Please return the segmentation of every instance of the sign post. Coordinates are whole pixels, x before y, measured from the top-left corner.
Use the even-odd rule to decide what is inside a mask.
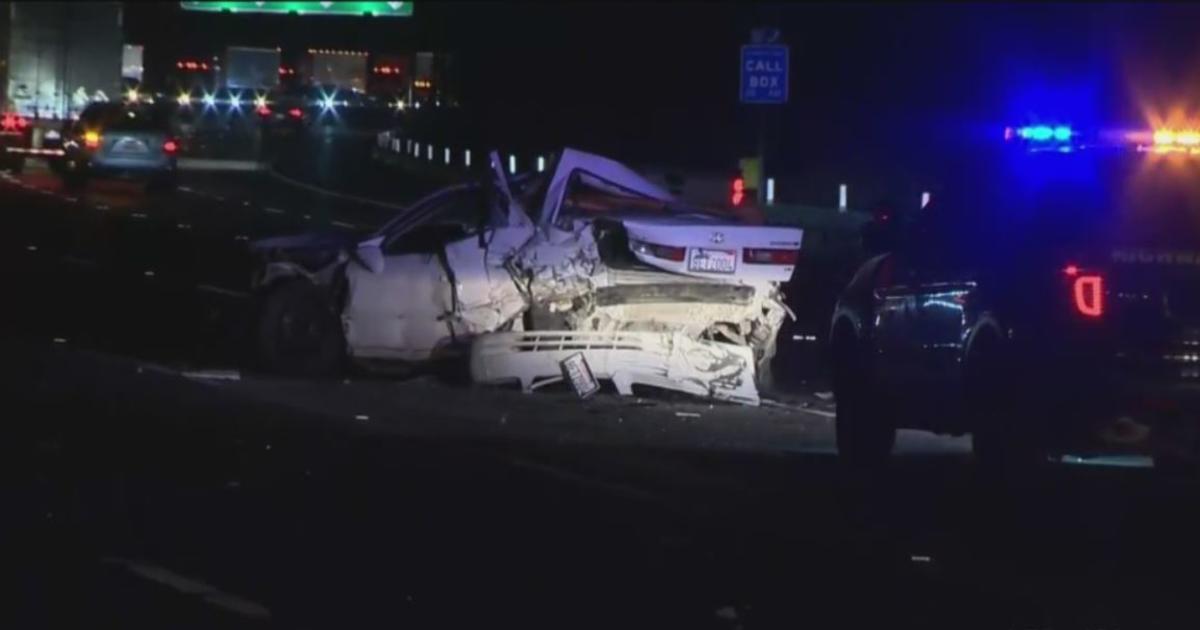
[[[787,103],[789,92],[789,49],[786,45],[774,43],[779,39],[778,29],[755,29],[751,36],[754,43],[741,47],[739,99],[745,105],[782,105]],[[766,111],[758,111],[758,149],[760,174],[765,177],[767,148]],[[758,190],[759,204],[764,202],[765,188],[760,186]]]

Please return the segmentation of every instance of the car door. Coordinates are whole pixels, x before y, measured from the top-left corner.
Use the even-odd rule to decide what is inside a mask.
[[[377,265],[352,263],[347,266],[348,296],[342,319],[351,354],[358,357],[419,361],[433,357],[438,351],[468,340],[473,335],[497,329],[524,311],[525,300],[503,264],[515,249],[527,241],[534,229],[523,209],[512,198],[496,155],[495,165],[485,186],[468,186],[452,191],[430,208],[421,222],[400,232],[383,235],[376,250],[367,249],[381,259]]]
[[[895,342],[898,348],[895,379],[903,382],[905,397],[919,407],[931,411],[918,416],[920,425],[938,429],[961,401],[962,363],[968,330],[967,309],[976,291],[978,236],[968,214],[941,208],[925,210],[907,247],[904,289],[905,309],[902,337]]]
[[[472,188],[455,191],[432,208],[424,221],[402,232],[384,235],[375,244],[364,247],[346,267],[347,287],[347,302],[343,312],[343,325],[350,353],[356,357],[418,361],[430,358],[436,350],[453,341],[454,333],[448,317],[454,306],[453,286],[445,257],[445,248],[452,243],[463,241],[471,242],[484,225],[481,216],[483,208],[479,190]],[[378,263],[371,261],[370,257],[378,257]]]
[[[918,356],[914,331],[914,310],[917,290],[913,257],[906,247],[889,255],[882,261],[876,274],[873,295],[875,320],[874,327],[876,354],[874,363],[876,381],[882,393],[889,399],[902,400],[910,397],[914,388],[913,369]]]

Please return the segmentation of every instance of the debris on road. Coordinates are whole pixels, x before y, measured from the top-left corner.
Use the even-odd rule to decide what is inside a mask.
[[[560,365],[564,378],[571,383],[579,398],[586,399],[598,392],[601,386],[593,374],[583,354],[577,352],[560,361]]]

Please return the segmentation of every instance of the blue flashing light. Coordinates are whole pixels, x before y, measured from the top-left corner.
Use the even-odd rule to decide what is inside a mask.
[[[1018,128],[1015,133],[1020,138],[1037,142],[1045,142],[1053,140],[1061,142],[1065,142],[1070,140],[1074,134],[1073,130],[1068,126],[1061,126],[1036,125]]]

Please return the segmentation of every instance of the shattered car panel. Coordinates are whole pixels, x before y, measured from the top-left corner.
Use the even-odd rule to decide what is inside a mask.
[[[635,383],[750,404],[757,404],[756,378],[774,354],[776,334],[788,313],[779,286],[793,273],[791,264],[753,265],[742,259],[742,247],[799,251],[803,234],[799,229],[738,224],[709,212],[679,206],[671,195],[617,161],[565,148],[551,173],[536,181],[507,179],[494,152],[482,183],[450,187],[420,200],[361,243],[342,243],[334,253],[315,258],[288,253],[323,246],[321,239],[271,239],[255,244],[257,250],[270,253],[260,283],[299,278],[328,289],[338,305],[348,352],[353,358],[422,361],[448,353],[470,351],[472,372],[480,382],[520,381],[528,391],[547,378],[561,378],[560,360],[580,352],[599,378],[612,380],[623,394]],[[703,248],[729,252],[723,269],[689,267],[690,257]],[[516,196],[510,183],[529,185]],[[541,209],[535,220],[526,208]],[[656,248],[637,247],[646,240]]]
[[[670,389],[700,396],[752,405],[759,405],[759,396],[754,384],[754,362],[750,348],[731,344],[693,339],[681,333],[550,331],[497,333],[481,336],[472,346],[470,364],[473,381],[484,383],[519,382],[524,391],[529,392],[545,385],[563,380],[561,363],[576,354],[582,354],[595,377],[611,381],[620,395],[633,395],[632,385],[643,385]]]

